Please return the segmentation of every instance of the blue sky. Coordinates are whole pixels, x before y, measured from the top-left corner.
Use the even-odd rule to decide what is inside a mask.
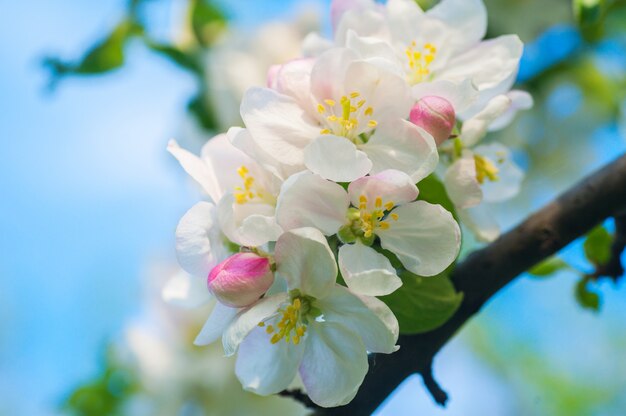
[[[0,17],[0,190],[0,385],[0,413],[42,415],[55,413],[55,407],[71,386],[92,376],[98,368],[98,357],[107,340],[114,338],[127,319],[140,309],[140,278],[152,261],[174,262],[173,234],[178,218],[199,198],[164,149],[168,139],[179,132],[185,102],[194,89],[191,80],[170,65],[137,46],[131,49],[129,66],[107,77],[68,80],[53,94],[45,93],[46,75],[39,63],[42,55],[53,53],[72,58],[114,23],[126,1],[60,1],[7,2]],[[543,283],[522,278],[491,302],[482,320],[496,319],[522,332],[543,351],[565,368],[608,368],[610,362],[599,357],[588,365],[578,363],[580,353],[590,354],[588,349],[575,347],[591,336],[610,344],[609,332],[626,329],[619,317],[623,316],[625,291],[606,288],[606,306],[601,318],[576,308],[569,288],[574,282],[568,277]],[[436,373],[453,397],[446,415],[504,414],[514,401],[500,377],[469,352],[462,339],[455,339],[436,360]],[[445,414],[435,408],[418,378],[412,378],[379,414],[400,415],[420,410],[427,414]],[[260,3],[242,0],[228,3],[242,27],[285,13],[283,1],[269,1],[259,8],[251,6]],[[153,19],[168,21],[168,13],[156,13]]]

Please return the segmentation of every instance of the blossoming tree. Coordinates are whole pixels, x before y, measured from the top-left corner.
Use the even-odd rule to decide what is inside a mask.
[[[616,217],[615,238],[602,229],[595,229],[586,241],[587,256],[597,268],[581,280],[578,294],[582,304],[591,306],[595,299],[586,284],[605,275],[617,279],[623,272],[619,257],[625,246],[626,159],[620,158],[502,236],[493,212],[496,204],[518,195],[525,175],[507,146],[485,136],[510,124],[518,111],[531,109],[534,101],[527,92],[512,89],[524,47],[516,34],[487,39],[487,12],[481,0],[444,0],[425,11],[413,0],[333,0],[330,9],[333,34],[329,37],[314,32],[302,38],[299,55],[268,67],[265,84],[242,91],[240,110],[242,126],[231,126],[208,140],[198,156],[172,140],[166,148],[207,195],[181,218],[176,231],[176,251],[183,273],[164,288],[164,297],[195,303],[199,291],[210,293],[217,303],[194,341],[197,346],[221,341],[226,356],[236,356],[235,373],[244,389],[260,395],[290,395],[322,414],[371,413],[407,376],[419,372],[436,401],[443,404],[447,397],[432,377],[432,359],[440,348],[495,293],[523,271],[545,276],[568,265],[549,256],[608,217]],[[459,258],[464,235],[489,245]]]

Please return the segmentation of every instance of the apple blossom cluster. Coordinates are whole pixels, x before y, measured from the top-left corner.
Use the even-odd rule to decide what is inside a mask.
[[[237,354],[236,373],[244,388],[262,395],[276,394],[294,384],[301,385],[314,403],[326,407],[345,405],[354,397],[368,370],[368,353],[394,353],[400,328],[392,310],[378,298],[402,289],[401,270],[425,277],[441,274],[456,260],[460,247],[460,228],[451,212],[420,197],[419,182],[432,175],[440,176],[458,219],[485,241],[498,236],[491,217],[482,210],[484,203],[507,199],[518,191],[523,173],[511,160],[511,152],[500,143],[480,144],[487,131],[505,126],[517,111],[533,104],[528,94],[511,90],[523,47],[517,36],[504,36],[484,41],[487,14],[481,0],[445,0],[424,13],[413,0],[389,0],[385,5],[370,0],[337,0],[332,3],[333,40],[312,33],[303,41],[303,57],[269,69],[266,87],[251,87],[242,98],[241,115],[245,128],[234,127],[208,141],[198,157],[171,142],[168,148],[185,170],[203,189],[211,200],[196,204],[182,218],[176,231],[178,260],[185,271],[205,281],[218,303],[195,341],[202,346],[221,339],[227,357]]]

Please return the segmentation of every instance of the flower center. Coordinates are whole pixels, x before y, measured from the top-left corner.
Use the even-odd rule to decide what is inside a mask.
[[[425,43],[422,49],[417,49],[417,45],[414,40],[405,50],[405,53],[408,59],[409,72],[407,76],[407,81],[412,85],[420,83],[426,79],[431,73],[429,67],[436,55],[436,48],[430,43]]]
[[[264,202],[274,206],[275,200],[271,194],[264,192],[262,187],[260,187],[258,183],[250,173],[247,167],[242,165],[237,170],[238,175],[242,178],[242,186],[236,186],[234,189],[234,196],[236,204],[245,204],[252,201]]]
[[[370,238],[377,229],[387,230],[390,226],[390,224],[386,219],[389,217],[396,221],[397,221],[399,215],[389,212],[394,208],[395,204],[393,201],[388,201],[383,205],[382,197],[376,197],[374,210],[368,210],[367,203],[368,201],[366,195],[361,195],[359,199],[359,226],[365,238]]]
[[[476,169],[476,180],[481,184],[485,183],[485,179],[492,181],[496,181],[499,179],[498,175],[499,171],[498,167],[489,159],[485,157],[475,154],[474,158]]]
[[[308,317],[314,310],[311,304],[313,299],[307,296],[303,296],[298,293],[293,296],[290,304],[285,307],[278,310],[278,321],[275,325],[267,325],[266,330],[267,334],[273,334],[270,341],[273,345],[283,340],[287,343],[291,342],[295,345],[299,344],[301,340],[305,335],[308,321]],[[264,322],[260,322],[258,326],[262,327],[266,326]]]
[[[319,114],[323,116],[325,128],[321,129],[321,134],[333,134],[354,140],[360,134],[369,129],[373,129],[379,124],[373,118],[374,109],[370,106],[366,106],[366,100],[361,98],[360,92],[353,92],[348,95],[341,96],[339,103],[331,99],[324,100],[324,104],[319,103],[317,109]]]

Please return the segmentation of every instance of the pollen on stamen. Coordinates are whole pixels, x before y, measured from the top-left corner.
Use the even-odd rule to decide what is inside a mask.
[[[395,205],[396,204],[392,201],[388,201],[385,205],[385,209],[388,211],[390,211]]]
[[[382,199],[381,197],[377,197],[375,200],[375,204],[376,208],[381,208],[382,206]]]
[[[391,213],[390,216],[394,221],[397,221],[399,217],[398,214],[394,213]]]
[[[317,109],[320,114],[323,114],[326,110],[325,108],[322,104],[318,104],[318,105]]]
[[[373,120],[369,120],[367,125],[369,126],[367,127],[373,128],[377,127],[378,124],[377,121]]]
[[[368,107],[365,111],[364,114],[369,117],[373,115],[373,109],[372,107]]]
[[[325,103],[331,107],[333,107],[337,104],[336,103],[334,100],[330,99],[327,99],[323,101],[325,102]]]

